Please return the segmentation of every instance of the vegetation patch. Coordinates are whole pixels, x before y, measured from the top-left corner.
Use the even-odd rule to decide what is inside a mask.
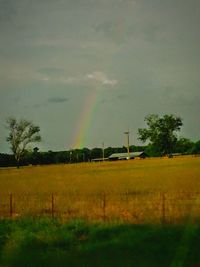
[[[19,220],[0,220],[0,266],[5,267],[21,267],[68,266],[72,267],[77,266],[81,267],[86,266],[108,267],[117,266],[135,266],[139,267],[162,266],[200,266],[200,256],[198,250],[200,246],[200,225],[141,225],[119,224],[89,224],[83,221],[79,220],[63,223],[57,220],[24,218]]]

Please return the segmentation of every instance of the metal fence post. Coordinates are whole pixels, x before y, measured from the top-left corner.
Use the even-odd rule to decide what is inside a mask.
[[[106,195],[104,191],[103,196],[103,221],[107,220],[106,219]]]
[[[12,219],[13,213],[13,197],[12,192],[9,196],[9,210],[10,216]]]
[[[54,210],[55,204],[54,194],[52,194],[51,197],[51,212],[52,218],[54,218],[55,208]]]
[[[165,193],[162,193],[162,223],[165,224],[166,220],[166,202],[165,204],[166,200],[166,196]]]

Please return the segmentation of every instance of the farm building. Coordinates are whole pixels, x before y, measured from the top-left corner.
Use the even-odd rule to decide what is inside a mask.
[[[125,160],[129,159],[130,156],[130,159],[141,158],[145,158],[146,156],[146,155],[143,151],[141,152],[130,152],[129,154],[127,153],[113,153],[110,157],[109,155],[109,160],[113,161],[118,160]]]
[[[107,158],[95,158],[90,161],[92,162],[98,162],[107,161],[109,159]]]

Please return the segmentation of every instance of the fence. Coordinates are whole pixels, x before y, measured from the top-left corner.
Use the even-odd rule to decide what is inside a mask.
[[[174,192],[169,193],[163,192],[125,192],[120,194],[116,193],[110,193],[102,192],[98,194],[79,194],[75,193],[61,194],[18,194],[0,195],[0,218],[15,218],[25,216],[30,216],[34,217],[47,216],[53,218],[60,218],[66,220],[78,218],[82,218],[89,221],[116,221],[132,223],[175,223],[184,222],[185,220],[196,221],[200,218],[200,192]]]

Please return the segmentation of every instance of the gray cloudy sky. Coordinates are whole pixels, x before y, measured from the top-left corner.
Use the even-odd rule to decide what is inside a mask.
[[[124,136],[123,132],[129,128],[131,132],[131,142],[137,143],[137,129],[144,126],[144,117],[150,113],[172,113],[183,117],[184,126],[180,134],[195,141],[200,139],[200,32],[200,0],[58,0],[0,0],[0,147],[0,151],[9,152],[9,147],[5,140],[7,133],[5,126],[6,117],[13,115],[19,118],[25,118],[31,120],[41,127],[41,134],[44,141],[38,146],[43,150],[61,150],[73,148],[78,126],[90,99],[90,95],[97,95],[88,115],[92,118],[88,122],[83,145],[87,147],[101,146],[102,142],[107,146],[120,146],[124,144]]]

